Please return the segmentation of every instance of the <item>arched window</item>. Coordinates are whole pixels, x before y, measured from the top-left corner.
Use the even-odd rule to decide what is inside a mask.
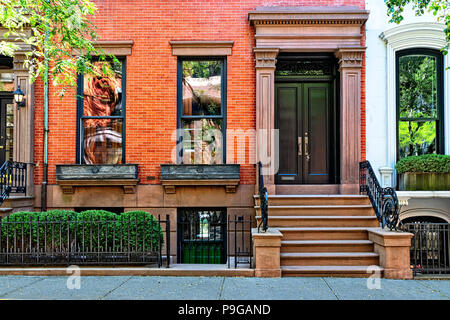
[[[409,49],[396,52],[397,86],[396,98],[397,112],[397,159],[399,160],[404,157],[435,153],[444,153],[444,128],[443,105],[443,56],[438,50],[426,49]]]

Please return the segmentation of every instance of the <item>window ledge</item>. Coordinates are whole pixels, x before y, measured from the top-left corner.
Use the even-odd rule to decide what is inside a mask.
[[[396,191],[399,201],[400,205],[408,206],[408,200],[412,199],[421,198],[450,198],[450,191]]]
[[[232,54],[232,47],[234,43],[233,41],[168,41],[172,47],[172,54],[175,56],[226,56]]]
[[[200,165],[186,165],[182,164],[176,165],[161,164],[161,182],[164,187],[166,193],[176,193],[176,186],[224,186],[227,193],[233,193],[236,191],[236,187],[240,182],[240,165],[232,164],[210,165],[198,164]]]
[[[135,193],[135,186],[139,183],[138,174],[138,165],[134,164],[102,165],[70,164],[72,165],[56,165],[56,180],[65,194],[74,194],[74,186],[119,186],[123,187],[125,193]]]

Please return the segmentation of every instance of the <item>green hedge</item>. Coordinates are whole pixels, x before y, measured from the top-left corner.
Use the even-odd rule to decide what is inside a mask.
[[[133,211],[124,213],[120,215],[104,210],[88,210],[78,213],[68,210],[54,210],[45,212],[16,212],[7,217],[1,219],[1,242],[2,248],[6,248],[6,240],[8,236],[8,244],[11,249],[14,245],[21,248],[23,232],[24,245],[29,247],[30,239],[33,248],[38,247],[38,238],[41,250],[45,245],[49,249],[53,248],[67,250],[68,237],[70,237],[70,247],[79,248],[84,251],[91,251],[98,247],[100,250],[129,251],[136,251],[140,252],[144,250],[157,251],[159,247],[159,241],[163,241],[163,234],[156,218],[146,211]],[[14,244],[14,235],[17,239]],[[8,221],[13,223],[3,223]]]
[[[426,155],[405,157],[398,162],[395,167],[398,173],[407,173],[405,172],[414,173],[450,173],[450,155],[428,154]]]
[[[128,243],[128,239],[126,239],[126,245],[130,244],[130,248],[136,248],[141,251],[143,247],[147,250],[152,248],[157,249],[159,248],[159,243],[163,244],[163,233],[157,219],[149,213],[144,211],[129,211],[121,214],[119,218],[122,226],[127,231],[129,227],[130,238]]]

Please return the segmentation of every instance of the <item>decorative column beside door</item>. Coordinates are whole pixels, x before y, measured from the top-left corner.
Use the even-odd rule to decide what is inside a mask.
[[[278,135],[275,131],[274,91],[276,58],[279,52],[279,48],[254,48],[255,57],[256,79],[256,121],[257,143],[257,161],[261,161],[263,166],[263,174],[265,177],[265,185],[269,193],[275,194],[275,187],[274,176],[278,169]]]
[[[28,163],[27,178],[27,195],[34,195],[34,178],[33,174],[34,170],[33,160],[34,132],[34,103],[33,99],[34,95],[34,84],[30,84],[29,77],[29,70],[22,65],[25,59],[25,54],[19,51],[14,57],[14,66],[15,88],[16,89],[20,86],[22,91],[25,93],[25,107],[14,108],[14,132],[13,161]]]
[[[337,49],[336,55],[339,60],[340,84],[340,175],[341,179],[340,188],[340,194],[355,194],[359,193],[359,163],[361,160],[361,75],[363,56],[366,48],[358,47],[346,47]]]

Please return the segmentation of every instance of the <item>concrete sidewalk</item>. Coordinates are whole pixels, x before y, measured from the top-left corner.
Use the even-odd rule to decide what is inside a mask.
[[[99,277],[95,276],[80,278],[80,289],[68,289],[67,285],[68,277],[22,276],[0,276],[0,299],[82,299],[89,300],[108,299],[133,300],[142,299],[159,300],[163,299],[186,300],[342,300],[411,300],[415,299],[450,300],[450,280],[396,280],[380,279],[381,289],[367,289],[367,279],[357,278],[284,278],[278,279],[214,277],[174,277],[166,276],[162,277],[120,276]]]

